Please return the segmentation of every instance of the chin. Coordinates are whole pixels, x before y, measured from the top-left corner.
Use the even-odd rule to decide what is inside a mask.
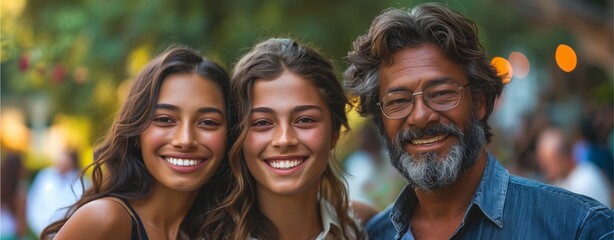
[[[298,195],[302,194],[306,192],[311,188],[307,186],[303,186],[299,183],[294,182],[290,183],[280,184],[278,181],[277,183],[269,186],[263,187],[265,188],[272,193],[278,195]]]

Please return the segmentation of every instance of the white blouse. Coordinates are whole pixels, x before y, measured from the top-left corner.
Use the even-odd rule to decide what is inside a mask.
[[[341,229],[336,212],[333,206],[327,201],[322,199],[320,202],[320,208],[321,220],[323,225],[322,228],[324,230],[317,235],[316,240],[326,240],[327,238],[332,239],[329,235],[333,227]],[[247,240],[258,240],[258,239],[250,236]],[[356,239],[354,237],[350,239]]]

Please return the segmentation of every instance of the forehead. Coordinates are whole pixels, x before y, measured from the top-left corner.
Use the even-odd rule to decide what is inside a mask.
[[[175,102],[183,104],[184,103],[205,103],[215,105],[223,105],[224,101],[223,95],[219,86],[211,80],[208,79],[193,73],[176,73],[169,75],[162,81],[157,102],[167,102],[171,103]]]
[[[254,82],[252,90],[252,103],[254,107],[262,106],[273,107],[280,107],[292,105],[317,105],[324,109],[329,107],[319,90],[319,88],[314,85],[313,81],[309,80],[290,72],[286,71],[278,77],[274,79],[259,79]]]
[[[419,46],[402,49],[392,55],[393,63],[380,67],[380,93],[384,93],[396,90],[400,88],[408,91],[420,89],[426,84],[433,81],[440,81],[444,79],[449,82],[453,82],[459,85],[465,85],[468,81],[461,65],[453,61],[442,52],[438,47],[429,44],[419,45]]]

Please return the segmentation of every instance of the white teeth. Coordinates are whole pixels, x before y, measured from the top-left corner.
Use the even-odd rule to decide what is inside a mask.
[[[301,159],[296,159],[294,160],[288,160],[270,161],[269,163],[273,168],[280,169],[288,169],[293,168],[301,164],[304,161]]]
[[[426,144],[436,142],[441,140],[445,138],[448,135],[442,135],[427,139],[416,139],[411,141],[412,144],[420,145],[421,144]]]
[[[183,159],[168,157],[164,159],[173,165],[180,166],[194,166],[200,163],[200,160]]]

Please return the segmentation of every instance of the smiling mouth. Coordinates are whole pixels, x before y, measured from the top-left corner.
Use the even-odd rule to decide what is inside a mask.
[[[286,170],[289,169],[294,168],[302,164],[305,160],[304,158],[293,158],[295,159],[279,160],[267,160],[266,163],[270,166],[276,169]]]
[[[169,163],[176,166],[195,166],[204,161],[201,160],[189,159],[185,159],[169,157],[165,157],[164,159]]]
[[[415,139],[410,141],[410,143],[416,145],[420,145],[432,143],[440,141],[446,138],[449,135],[445,134],[447,135],[441,135],[430,138],[424,139]]]

